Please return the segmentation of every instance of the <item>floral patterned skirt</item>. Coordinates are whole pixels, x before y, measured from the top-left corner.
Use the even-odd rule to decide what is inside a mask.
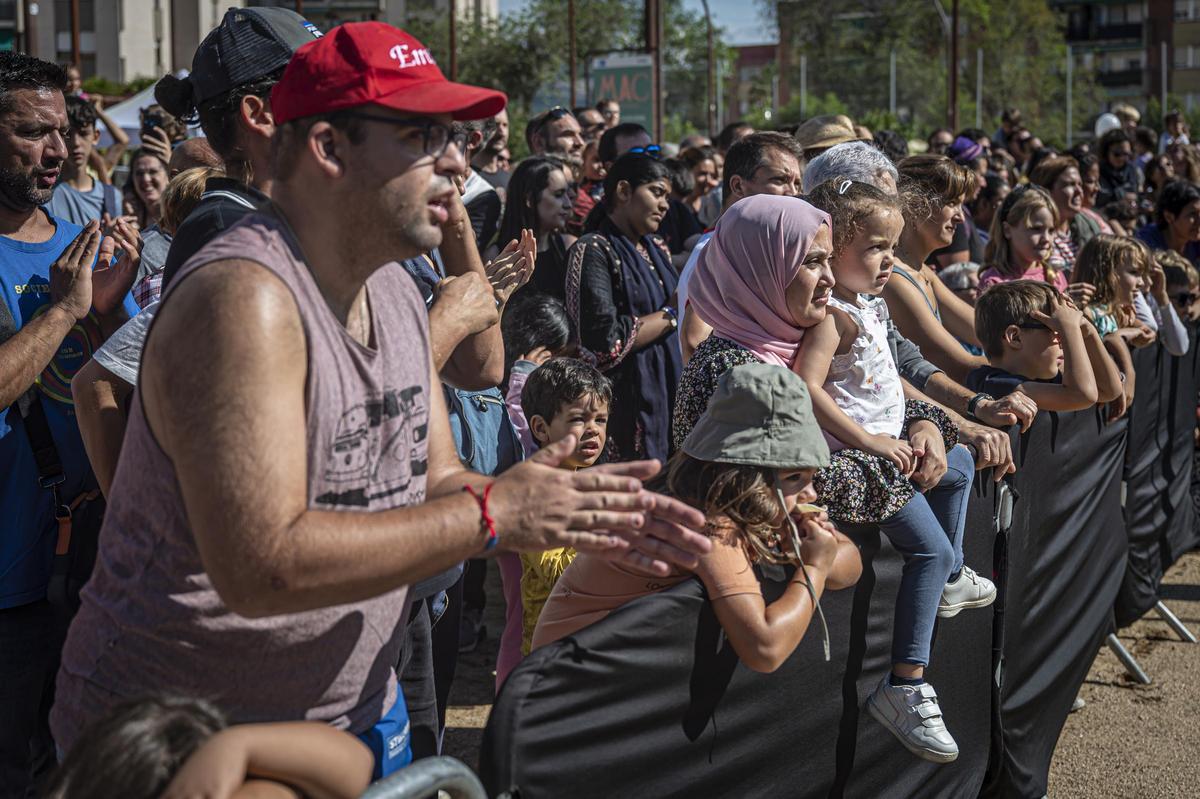
[[[911,500],[917,491],[914,485],[890,460],[853,449],[844,449],[833,453],[830,465],[819,470],[813,479],[818,495],[818,503],[825,506],[831,520],[857,524],[879,523],[895,514]],[[916,420],[932,421],[939,428],[947,451],[957,444],[957,428],[943,410],[924,402],[909,399],[906,403],[905,436],[909,425]]]

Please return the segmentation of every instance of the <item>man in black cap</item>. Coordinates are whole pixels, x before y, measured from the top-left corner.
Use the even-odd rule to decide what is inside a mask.
[[[225,162],[226,176],[207,180],[202,200],[178,228],[165,259],[163,290],[182,264],[210,240],[268,201],[271,181],[270,141],[275,129],[269,95],[296,49],[322,35],[313,25],[289,9],[274,8],[229,9],[220,25],[206,36],[194,55],[191,73],[183,80],[166,74],[155,87],[156,99],[163,108],[180,119],[198,119],[210,145]],[[153,303],[114,333],[100,357],[87,362],[71,386],[87,451],[102,487],[110,485],[124,438],[127,400],[135,387],[146,334],[159,306]]]

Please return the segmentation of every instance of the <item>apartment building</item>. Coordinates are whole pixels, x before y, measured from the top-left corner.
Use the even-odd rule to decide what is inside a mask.
[[[85,78],[96,74],[123,83],[139,77],[152,77],[190,67],[192,55],[202,38],[219,23],[228,7],[271,6],[302,9],[303,15],[324,30],[347,21],[378,20],[401,26],[410,13],[446,13],[452,0],[253,0],[0,0],[0,49],[20,49],[47,60],[72,61],[77,29],[79,59]],[[460,18],[471,20],[499,15],[499,0],[454,0]]]
[[[1098,81],[1106,91],[1110,103],[1125,101],[1143,107],[1150,97],[1161,97],[1165,85],[1166,90],[1189,110],[1200,108],[1200,0],[1146,0],[1142,2],[1116,2],[1101,0],[1055,0],[1052,4],[1067,16],[1066,38],[1076,54],[1078,68],[1095,70]]]

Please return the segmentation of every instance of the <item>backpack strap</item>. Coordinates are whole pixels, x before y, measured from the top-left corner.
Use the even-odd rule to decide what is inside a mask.
[[[109,215],[112,220],[115,220],[122,215],[122,205],[120,191],[113,184],[102,183],[103,189],[103,212]]]
[[[66,480],[61,461],[45,413],[37,386],[33,385],[25,391],[11,406],[12,411],[20,415],[28,442],[34,457],[39,487],[50,491],[53,499],[55,517],[58,522],[59,539],[55,549],[65,551],[70,542],[72,508],[63,502],[59,488]],[[0,344],[13,337],[17,330],[12,312],[4,301],[0,299]]]

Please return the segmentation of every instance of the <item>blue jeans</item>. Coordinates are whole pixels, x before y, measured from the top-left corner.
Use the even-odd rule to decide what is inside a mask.
[[[962,544],[970,487],[974,474],[974,462],[965,446],[956,446],[947,453],[948,469],[938,484],[923,494],[919,493],[899,511],[878,525],[904,559],[902,578],[896,604],[893,633],[892,662],[928,666],[932,633],[941,596],[949,577],[963,568]]]

